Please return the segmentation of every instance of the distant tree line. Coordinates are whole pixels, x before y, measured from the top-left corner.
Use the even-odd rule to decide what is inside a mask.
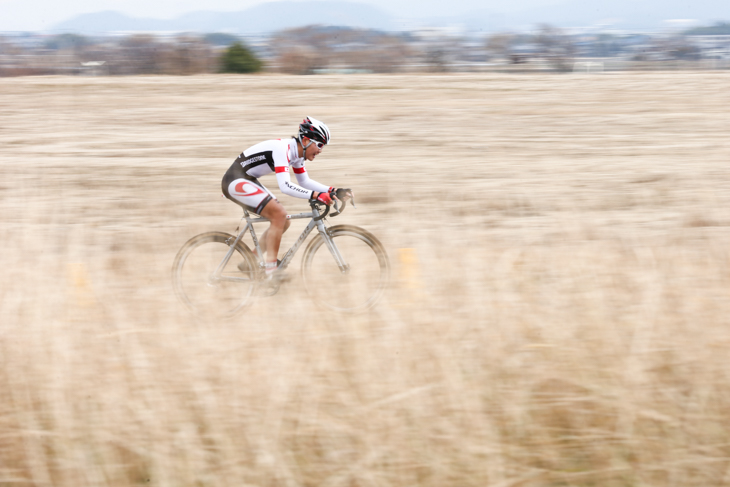
[[[237,37],[227,34],[209,34],[205,36],[184,35],[171,38],[162,38],[147,34],[131,35],[117,39],[104,38],[100,39],[73,34],[61,34],[44,39],[42,43],[32,46],[24,45],[7,38],[0,37],[0,76],[59,74],[77,74],[86,73],[112,75],[184,75],[221,72],[244,73],[254,73],[263,69],[264,65],[260,58]]]
[[[684,32],[687,35],[730,35],[730,22],[720,22],[710,26],[698,27],[690,29]]]
[[[705,39],[693,41],[689,36],[730,35],[730,23],[719,23],[712,26],[695,28],[679,34],[666,35],[600,33],[592,34],[572,34],[550,25],[540,25],[531,33],[502,32],[484,36],[462,34],[436,29],[426,29],[409,33],[393,33],[367,29],[315,26],[284,30],[248,45],[235,35],[220,33],[166,37],[144,34],[121,37],[90,37],[73,34],[63,34],[49,37],[33,36],[0,39],[0,76],[52,74],[149,75],[184,75],[204,73],[255,73],[263,70],[302,75],[324,73],[371,72],[378,73],[415,72],[443,72],[473,69],[572,71],[579,58],[619,58],[641,69],[650,69],[662,62],[693,62],[704,58],[718,60],[710,65],[725,67],[725,60],[730,60],[730,43]]]
[[[303,28],[285,30],[278,33],[273,37],[270,44],[275,65],[279,71],[292,74],[310,74],[318,72],[357,70],[380,73],[388,73],[402,70],[417,54],[408,41],[408,36],[388,33],[374,30],[337,27],[326,27],[312,26]]]
[[[626,61],[636,63],[686,61],[699,61],[703,56],[702,49],[688,35],[697,35],[696,32],[706,32],[693,30],[683,34],[665,34],[653,36],[645,34],[620,34],[602,33],[598,34],[570,35],[559,29],[549,25],[542,25],[532,34],[498,33],[488,37],[486,41],[487,57],[492,61],[501,62],[519,65],[538,61],[556,71],[569,71],[573,69],[574,62],[581,58],[607,58],[620,57]],[[726,42],[728,56],[730,56],[730,42]],[[641,64],[633,65],[640,68]]]

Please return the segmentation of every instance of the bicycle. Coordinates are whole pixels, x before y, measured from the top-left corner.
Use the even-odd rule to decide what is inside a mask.
[[[317,234],[308,244],[303,255],[301,273],[307,291],[317,303],[333,310],[345,312],[362,311],[372,307],[381,297],[389,280],[390,266],[386,251],[378,239],[369,232],[356,226],[346,225],[327,226],[325,218],[338,216],[343,213],[348,200],[343,200],[340,207],[335,199],[333,214],[327,205],[322,213],[319,202],[310,202],[311,212],[286,216],[290,220],[311,218],[299,237],[282,258],[277,275],[288,267],[297,251],[313,230],[317,229]],[[251,302],[255,294],[274,295],[282,283],[280,279],[266,279],[263,255],[253,224],[269,222],[265,217],[254,218],[244,209],[245,226],[235,235],[217,231],[200,234],[187,241],[176,255],[172,270],[173,286],[178,297],[191,312],[201,316],[211,314],[232,317]],[[250,233],[256,254],[241,240],[247,231]]]

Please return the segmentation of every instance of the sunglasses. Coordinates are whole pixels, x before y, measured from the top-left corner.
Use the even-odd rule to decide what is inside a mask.
[[[315,141],[310,139],[310,144],[308,144],[307,147],[311,144],[315,144],[317,147],[317,148],[321,149],[323,148],[325,144],[321,142]]]

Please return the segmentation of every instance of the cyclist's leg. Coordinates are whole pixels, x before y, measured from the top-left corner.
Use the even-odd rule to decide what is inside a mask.
[[[260,243],[264,251],[264,242],[266,246],[265,250],[267,254],[266,263],[266,267],[267,273],[272,272],[276,269],[277,259],[281,238],[284,231],[289,226],[289,222],[286,217],[287,215],[286,211],[280,203],[276,199],[271,199],[259,214],[270,221],[270,226],[262,237]]]
[[[262,250],[265,254],[267,250],[268,228],[261,236],[259,239],[259,243]],[[290,220],[286,220],[286,222],[282,232],[282,234],[286,232],[290,226],[291,223]],[[255,250],[254,248],[254,253],[256,253]]]
[[[261,211],[274,197],[254,178],[239,178],[229,181],[224,178],[222,189],[225,196],[249,211],[261,215]]]
[[[268,253],[268,261],[276,262],[281,236],[290,225],[290,221],[286,219],[286,212],[276,198],[254,177],[232,179],[224,179],[222,187],[225,196],[248,210],[272,221],[272,223],[259,240],[259,244],[262,251]],[[271,248],[275,242],[275,249]],[[273,224],[276,219],[276,225]],[[269,230],[273,230],[271,234]]]
[[[269,230],[267,229],[262,235],[259,239],[260,246],[263,252],[267,252],[267,242]],[[286,219],[282,234],[285,233],[290,226],[291,222],[290,220]],[[277,198],[272,194],[272,197],[275,202],[279,203]],[[262,185],[267,192],[268,190],[266,187]]]
[[[254,177],[238,178],[231,174],[227,173],[224,177],[222,183],[222,190],[225,196],[245,209],[251,212],[261,215],[263,210],[270,201],[274,198],[262,184]],[[266,251],[265,241],[261,240],[260,244],[263,253]],[[252,253],[257,254],[255,247]]]

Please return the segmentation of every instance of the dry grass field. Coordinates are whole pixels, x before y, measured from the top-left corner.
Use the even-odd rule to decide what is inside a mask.
[[[625,73],[596,75],[230,76],[97,78],[44,77],[0,80],[0,486],[166,486],[356,487],[715,486],[730,484],[730,73]],[[383,301],[369,313],[346,316],[324,312],[309,301],[293,264],[293,280],[274,297],[261,297],[235,320],[195,319],[175,300],[169,270],[176,252],[188,238],[208,230],[235,231],[240,209],[220,196],[220,178],[239,152],[257,141],[292,135],[304,114],[327,122],[334,141],[308,168],[314,180],[355,189],[358,207],[331,221],[365,227],[384,242],[393,266],[392,283]],[[290,212],[305,211],[305,202],[281,197]],[[303,225],[299,222],[285,235],[284,246],[293,242]]]

